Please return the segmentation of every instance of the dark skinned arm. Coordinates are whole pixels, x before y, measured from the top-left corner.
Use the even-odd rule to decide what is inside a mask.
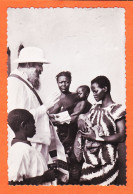
[[[51,121],[53,124],[53,125],[57,126],[61,124],[59,122],[55,120],[55,116],[52,114],[56,114],[60,112],[61,110],[61,105],[60,101],[56,103],[53,107],[48,110],[49,114],[49,117]]]
[[[71,123],[75,122],[80,114],[81,114],[85,107],[85,101],[83,101],[79,103],[75,106],[73,113],[69,116],[71,116]]]
[[[116,123],[117,133],[108,137],[109,136],[103,137],[104,141],[111,143],[120,143],[124,142],[126,137],[125,132],[125,119],[123,119],[116,121]]]
[[[61,106],[59,102],[58,101],[55,105],[48,110],[49,114],[55,114],[60,112]]]
[[[117,120],[116,123],[117,133],[113,135],[109,136],[106,136],[102,137],[103,141],[109,143],[121,143],[125,141],[125,136],[126,138],[125,131],[125,119],[120,119],[122,120]],[[95,140],[96,142],[96,138],[95,133],[88,134],[88,133],[81,132],[83,137],[84,137],[90,140]],[[84,129],[84,127],[83,123],[80,123],[81,126],[79,127],[83,127]]]

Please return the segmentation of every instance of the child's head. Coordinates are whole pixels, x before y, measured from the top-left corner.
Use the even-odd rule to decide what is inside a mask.
[[[24,109],[15,109],[10,112],[9,111],[8,118],[8,124],[16,135],[17,133],[21,132],[26,135],[24,136],[26,137],[32,137],[34,136],[36,131],[35,130],[35,121],[32,114],[28,111]]]
[[[77,93],[78,97],[82,100],[86,100],[88,97],[90,93],[90,88],[86,85],[81,85],[83,86],[79,86],[77,89]]]

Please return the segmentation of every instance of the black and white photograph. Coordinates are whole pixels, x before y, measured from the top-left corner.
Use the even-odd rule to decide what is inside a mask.
[[[114,185],[118,186],[122,185],[126,185],[126,100],[126,68],[125,44],[126,40],[125,33],[125,9],[116,7],[112,8],[58,8],[7,8],[7,51],[8,59],[7,63],[8,69],[7,99],[8,119],[8,185],[43,185],[47,186],[70,185],[98,185],[105,186]]]

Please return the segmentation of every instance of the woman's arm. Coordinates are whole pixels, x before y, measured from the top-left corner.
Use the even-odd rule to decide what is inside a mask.
[[[124,142],[126,137],[125,130],[125,119],[123,119],[116,121],[116,123],[117,133],[113,135],[104,137],[103,138],[105,142],[114,143],[120,143]]]
[[[120,143],[125,141],[125,136],[126,138],[125,131],[125,119],[123,119],[116,121],[116,123],[117,133],[115,134],[114,135],[101,137],[102,139],[102,141],[109,143]],[[96,136],[94,132],[90,133],[92,134],[88,133],[85,133],[81,131],[82,136],[90,140],[98,141],[96,140]],[[81,129],[82,127],[84,130],[85,126],[83,120],[81,123],[81,120],[79,125]]]

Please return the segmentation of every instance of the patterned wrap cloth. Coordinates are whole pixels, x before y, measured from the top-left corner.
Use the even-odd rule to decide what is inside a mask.
[[[119,172],[118,167],[118,152],[117,148],[118,144],[113,144],[102,142],[90,141],[82,137],[80,132],[78,132],[75,140],[74,147],[74,152],[77,159],[79,162],[83,156],[84,160],[84,161],[81,174],[80,181],[82,184],[104,185],[108,185],[113,184],[117,177]],[[101,104],[94,105],[89,112],[81,117],[82,121],[84,122],[84,126],[89,129],[90,134],[91,132],[91,127],[96,125],[99,126],[98,136],[109,136],[113,135],[117,133],[116,122],[116,121],[121,119],[125,117],[126,111],[125,113],[125,108],[120,104],[118,104],[114,103],[105,108],[101,108]],[[88,125],[89,122],[92,123]]]

